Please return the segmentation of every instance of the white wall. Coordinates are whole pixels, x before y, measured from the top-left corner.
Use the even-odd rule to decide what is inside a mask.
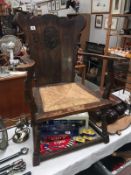
[[[91,13],[91,0],[80,0],[80,13]]]
[[[92,42],[98,43],[105,44],[106,36],[106,32],[107,32],[104,28],[105,19],[107,16],[108,15],[103,15],[103,22],[102,29],[95,28],[95,16],[97,15],[91,15],[91,21],[90,30],[90,34],[89,41]],[[91,1],[93,0],[80,0],[80,6],[79,13],[91,13]],[[58,16],[67,16],[67,14],[71,13],[75,13],[75,11],[70,7],[71,8],[67,9],[58,10]],[[47,3],[43,3],[42,5],[41,3],[42,14],[44,14],[48,13]],[[115,46],[118,42],[117,38],[113,37],[111,37],[110,44],[110,46]],[[122,27],[123,23],[122,20],[119,19],[118,26],[118,32]],[[124,7],[124,1],[126,0],[122,0],[123,5],[121,6]],[[35,0],[37,1],[39,0]]]
[[[91,13],[91,0],[80,0],[80,8],[79,13]],[[71,13],[75,13],[75,11],[70,7],[71,8],[67,9],[58,10],[58,16],[67,16],[67,14]],[[45,3],[41,4],[42,11],[43,13],[44,14],[48,12],[47,5],[48,4]],[[37,1],[39,0],[35,0]]]
[[[91,21],[90,32],[90,36],[89,41],[91,42],[95,42],[101,44],[105,44],[106,39],[106,35],[107,31],[104,27],[106,17],[108,17],[108,15],[103,15],[103,23],[102,28],[98,29],[100,28],[95,28],[95,19],[96,15],[91,15]],[[110,47],[116,46],[117,42],[117,38],[115,37],[110,37]],[[112,31],[115,32],[117,31]]]

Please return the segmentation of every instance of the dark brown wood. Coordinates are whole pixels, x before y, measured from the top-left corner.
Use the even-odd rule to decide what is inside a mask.
[[[112,14],[112,17],[131,17],[131,14]]]
[[[58,155],[57,153],[50,155],[46,157],[40,155],[40,133],[39,123],[40,123],[46,120],[58,118],[62,117],[66,115],[75,114],[86,111],[94,110],[99,108],[103,108],[112,104],[108,99],[102,99],[100,95],[98,98],[95,94],[88,90],[82,85],[77,86],[76,83],[70,83],[74,81],[75,66],[77,53],[76,47],[80,37],[80,34],[83,29],[85,25],[85,21],[83,17],[79,15],[72,19],[66,18],[60,18],[56,16],[52,15],[47,15],[35,17],[25,14],[19,13],[16,19],[16,21],[25,33],[27,42],[29,44],[30,54],[31,59],[35,60],[36,65],[29,70],[26,83],[26,96],[31,110],[33,131],[34,144],[33,165],[36,166],[44,159],[50,158]],[[71,106],[68,106],[66,102],[61,102],[64,106],[58,104],[53,106],[53,108],[46,109],[48,102],[53,102],[52,99],[48,101],[49,97],[55,97],[55,101],[64,94],[65,96],[67,95],[63,91],[64,88],[60,89],[63,82],[67,89],[71,90],[71,87],[76,87],[67,96],[70,98],[63,99],[63,101],[67,99],[68,102],[71,101]],[[91,145],[99,141],[109,142],[108,136],[106,130],[106,124],[104,124],[102,128],[105,130],[103,135],[100,131],[101,137],[97,140],[88,144]],[[35,81],[33,90],[32,94],[32,89],[33,70],[35,73]],[[55,86],[55,91],[52,91],[53,95],[50,95],[50,89],[54,88]],[[77,148],[67,149],[66,152],[70,151]],[[73,96],[76,100],[73,101],[72,94],[76,94]],[[87,98],[88,96],[92,97],[91,101]],[[82,95],[81,102],[79,91]],[[44,100],[44,94],[46,91],[46,97]],[[55,107],[61,106],[61,108],[54,108]],[[43,89],[47,87],[47,91]],[[86,145],[82,145],[83,148]],[[80,97],[77,99],[76,96]],[[61,92],[60,96],[58,94]],[[84,98],[86,95],[86,99]]]
[[[110,0],[110,7],[108,19],[109,19],[108,22],[108,27],[106,35],[106,40],[105,55],[109,55],[108,51],[110,43],[110,37],[112,36],[121,37],[121,41],[120,44],[124,49],[125,47],[126,39],[130,39],[131,37],[130,35],[127,35],[111,34],[111,30],[112,20],[113,17],[117,17],[120,18],[120,17],[124,18],[124,20],[123,29],[127,29],[128,27],[129,19],[131,16],[131,14],[112,14],[112,8],[113,0]],[[104,88],[105,76],[107,70],[108,60],[103,60],[102,72],[101,81],[101,92]],[[130,89],[128,85],[126,86],[129,88],[127,88],[130,92]]]
[[[37,124],[34,124],[33,127],[33,138],[34,146],[33,161],[33,165],[35,166],[39,165],[40,161],[41,161],[40,158],[40,132],[39,128]]]
[[[75,69],[79,72],[77,73],[80,73],[82,78],[81,81],[81,82],[84,86],[85,82],[86,72],[86,65],[84,64],[78,64],[80,65],[75,65]]]
[[[114,55],[116,56],[110,55],[102,55],[93,53],[83,52],[78,53],[82,55],[87,55],[88,57],[88,55],[96,57],[101,59],[110,60],[118,61],[127,60],[125,59],[127,58],[118,56]]]
[[[24,75],[16,75],[11,77],[1,78],[0,79],[0,114],[3,118],[8,119],[15,118],[25,113],[25,114],[29,113],[29,107],[28,109],[24,96],[25,98],[24,92],[25,88],[24,87],[24,82],[26,78],[26,74],[22,74]]]
[[[20,13],[16,19],[16,21],[20,27],[21,27],[25,34],[30,50],[30,57],[36,61],[36,65],[35,74],[37,83],[48,84],[56,83],[61,82],[69,82],[73,81],[74,77],[74,70],[73,68],[75,64],[76,54],[75,50],[77,44],[79,40],[81,30],[83,29],[86,24],[84,18],[81,16],[76,16],[78,17],[72,19],[64,18],[65,17],[58,18],[57,16],[51,15],[47,15],[34,17],[34,16],[31,17],[27,15]],[[62,49],[65,48],[67,49]]]
[[[107,70],[108,74],[108,80],[105,86],[106,86],[106,87],[103,94],[103,98],[105,98],[106,99],[107,97],[108,99],[111,93],[112,88],[114,84],[114,68],[113,64],[114,66],[114,61],[113,60],[109,60],[108,63],[108,72]]]
[[[113,0],[110,0],[109,12],[108,29],[106,35],[106,44],[104,52],[105,55],[108,55],[109,42],[110,42],[109,36],[111,31],[112,20],[111,11],[112,13],[112,8]],[[104,90],[105,76],[107,70],[108,60],[103,60],[102,71],[101,77],[100,88],[101,92]]]
[[[118,34],[112,34],[109,36],[116,36],[120,37],[131,38],[131,35]]]
[[[83,16],[86,21],[86,25],[84,29],[82,30],[80,40],[80,46],[84,51],[86,47],[86,43],[89,39],[90,33],[90,25],[91,15],[86,13],[80,13],[78,14],[67,14],[68,17],[71,18],[75,17],[79,15]]]

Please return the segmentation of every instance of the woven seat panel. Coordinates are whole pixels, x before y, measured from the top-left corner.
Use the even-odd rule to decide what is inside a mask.
[[[101,101],[100,100],[100,99],[91,94],[87,91],[75,83],[70,83],[68,84],[53,86],[39,88],[40,94],[42,100],[43,108],[45,112],[53,111],[61,109],[66,109],[66,108],[75,106],[80,105],[89,104],[97,102]]]

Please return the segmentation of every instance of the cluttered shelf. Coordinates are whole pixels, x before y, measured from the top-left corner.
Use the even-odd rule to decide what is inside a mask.
[[[87,48],[85,52],[79,52],[77,53],[83,55],[85,64],[86,64],[87,69],[86,74],[86,79],[98,85],[100,84],[101,71],[102,65],[102,61],[105,60],[109,61],[110,62],[114,62],[112,66],[110,69],[112,73],[114,68],[114,85],[112,88],[113,92],[114,91],[118,90],[124,87],[126,82],[128,82],[129,78],[126,78],[130,76],[130,59],[131,57],[130,50],[119,48],[109,48],[108,50],[108,54],[105,55],[104,52],[104,45],[87,42]],[[120,75],[117,78],[116,77],[115,79],[116,75]],[[125,80],[123,82],[123,75]],[[107,79],[106,77],[106,81],[107,83]],[[129,84],[128,86],[130,86]],[[105,84],[104,85],[105,87]]]

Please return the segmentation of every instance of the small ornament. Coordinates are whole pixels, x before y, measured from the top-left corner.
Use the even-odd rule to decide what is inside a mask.
[[[68,0],[66,4],[66,7],[67,9],[71,6],[75,11],[77,14],[79,11],[80,4],[79,0]]]

